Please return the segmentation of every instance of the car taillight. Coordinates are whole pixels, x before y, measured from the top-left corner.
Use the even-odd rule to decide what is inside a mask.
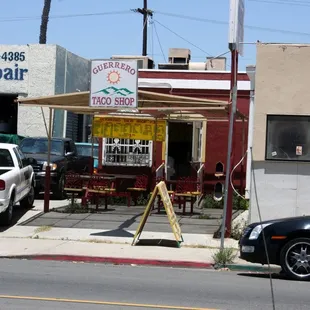
[[[6,186],[5,181],[1,180],[0,180],[0,191],[6,190],[5,189],[5,184]]]

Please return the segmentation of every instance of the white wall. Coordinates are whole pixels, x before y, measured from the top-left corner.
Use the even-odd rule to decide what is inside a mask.
[[[270,44],[258,43],[257,48],[256,72],[255,83],[255,111],[253,131],[253,158],[254,180],[252,175],[250,201],[251,206],[250,213],[250,221],[255,222],[259,220],[257,205],[259,204],[263,220],[310,214],[310,163],[295,162],[265,161],[267,121],[267,115],[309,115],[309,107],[310,95],[308,81],[310,66],[310,45],[286,44]]]
[[[56,45],[44,45],[36,44],[28,46],[28,89],[27,96],[30,97],[46,96],[53,95],[55,91],[55,74],[56,52]],[[44,120],[42,115],[41,108],[37,107],[19,106],[18,113],[18,134],[28,136],[47,136]],[[46,125],[48,126],[49,118],[49,110],[45,108],[43,109],[46,121]]]
[[[258,204],[260,208],[262,219],[265,220],[286,217],[309,215],[310,213],[310,208],[309,204],[310,200],[310,192],[309,188],[310,180],[310,165],[305,163],[273,162],[262,161],[260,162],[254,162],[253,166],[251,188],[251,194],[250,201],[251,205],[250,216],[250,223],[259,221],[258,210]]]

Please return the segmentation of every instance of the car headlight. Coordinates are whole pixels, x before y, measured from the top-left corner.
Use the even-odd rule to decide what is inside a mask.
[[[263,224],[259,224],[256,226],[255,227],[252,231],[249,237],[249,240],[256,240],[259,236],[264,228],[272,224],[273,223],[265,223]]]
[[[57,168],[57,164],[53,163],[50,163],[50,167],[51,171],[55,171]],[[47,162],[44,162],[43,165],[43,169],[42,167],[43,171],[45,171],[47,166]]]

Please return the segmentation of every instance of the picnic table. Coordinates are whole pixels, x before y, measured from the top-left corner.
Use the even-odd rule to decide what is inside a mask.
[[[98,209],[99,203],[99,199],[103,197],[105,200],[105,207],[107,210],[108,204],[108,196],[127,197],[128,208],[131,204],[131,197],[132,195],[136,204],[136,194],[134,193],[145,191],[147,190],[147,176],[128,175],[120,174],[107,174],[103,173],[93,174],[80,174],[69,172],[66,175],[65,191],[72,194],[72,202],[73,204],[73,199],[75,193],[82,193],[82,204],[86,205],[88,200],[96,203],[96,209]],[[126,184],[127,180],[131,180],[130,184]]]

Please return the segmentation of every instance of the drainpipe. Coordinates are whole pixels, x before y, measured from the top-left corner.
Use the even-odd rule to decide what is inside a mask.
[[[66,49],[65,56],[65,60],[64,77],[64,94],[68,93],[67,92],[67,67],[68,53]],[[63,110],[63,122],[62,137],[64,138],[66,137],[67,129],[67,110]]]
[[[254,111],[255,83],[255,73],[256,67],[254,66],[249,66],[245,69],[250,79],[251,90],[250,93],[249,117],[248,128],[248,140],[247,157],[246,178],[246,182],[245,197],[246,199],[250,199],[251,182],[252,173],[251,175],[252,157],[251,153],[252,151],[253,143]]]

